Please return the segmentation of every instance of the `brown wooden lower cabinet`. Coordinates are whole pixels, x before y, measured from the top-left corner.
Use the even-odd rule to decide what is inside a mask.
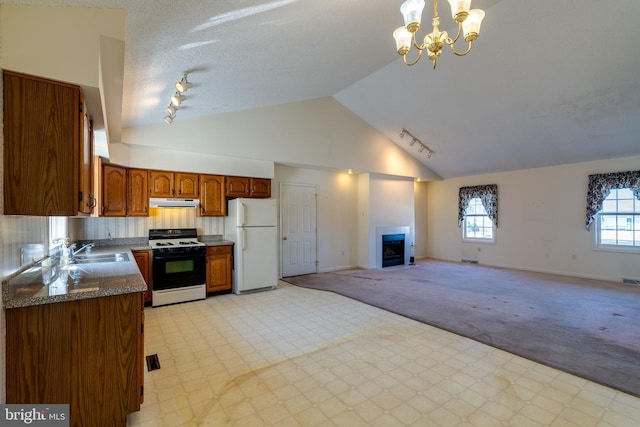
[[[232,252],[233,246],[229,245],[221,245],[219,246],[211,246],[207,247],[207,272],[206,276],[207,292],[231,291],[232,287]]]
[[[151,303],[152,299],[152,284],[151,280],[152,276],[152,271],[151,267],[152,257],[151,250],[131,250],[141,274],[147,286],[147,290],[143,294],[143,299],[145,304]]]
[[[127,414],[138,411],[142,402],[144,359],[143,346],[143,310],[141,292],[10,309],[6,309],[6,403],[35,404],[70,404],[70,426],[125,426]]]

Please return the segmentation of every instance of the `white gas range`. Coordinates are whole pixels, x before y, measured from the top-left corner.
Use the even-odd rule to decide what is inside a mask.
[[[158,306],[201,299],[206,298],[206,245],[197,240],[197,231],[194,227],[185,229],[149,229],[149,244],[152,249],[152,306]]]

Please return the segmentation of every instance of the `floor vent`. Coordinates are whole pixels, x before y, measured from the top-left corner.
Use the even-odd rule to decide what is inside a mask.
[[[624,278],[623,277],[622,282],[626,284],[636,285],[640,285],[640,280],[638,279]]]
[[[478,260],[462,259],[461,262],[466,263],[478,264]]]
[[[148,371],[152,371],[155,370],[160,369],[160,365],[158,356],[157,354],[154,354],[146,356],[146,360],[147,366]]]

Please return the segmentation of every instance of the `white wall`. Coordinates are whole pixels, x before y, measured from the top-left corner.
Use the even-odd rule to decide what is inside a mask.
[[[414,183],[415,205],[415,230],[414,255],[416,259],[428,258],[428,220],[429,212],[427,182],[423,181],[417,181]]]
[[[585,229],[588,174],[638,170],[640,156],[625,158],[572,164],[550,167],[451,179],[427,183],[427,229],[428,255],[433,258],[460,261],[465,251],[475,251],[481,264],[617,281],[621,281],[622,277],[640,278],[640,266],[638,254],[599,251],[594,248],[594,226],[590,232]],[[458,187],[485,184],[498,184],[499,227],[496,234],[497,240],[495,244],[481,244],[461,243],[461,229],[457,226]]]
[[[370,185],[371,179],[370,174],[360,174],[358,177],[358,201],[357,205],[358,243],[358,266],[365,268],[375,268],[375,261],[372,265],[371,260],[375,258],[375,245],[371,246],[371,238],[370,234],[371,226],[371,194]]]
[[[346,171],[351,169],[357,172],[372,172],[393,175],[434,179],[439,178],[413,157],[331,97],[322,98],[250,110],[192,119],[177,120],[170,126],[164,123],[150,126],[123,129],[123,144],[152,149],[164,149],[175,150],[177,146],[181,151],[236,158],[267,161],[298,166],[313,165],[312,167]]]
[[[2,40],[2,68],[84,86],[99,88],[99,48],[100,36],[107,36],[124,40],[125,28],[124,9],[114,9],[59,7],[44,7],[3,4],[0,20],[0,36]]]
[[[358,227],[357,222],[357,177],[346,173],[312,169],[299,168],[280,165],[276,165],[275,172],[275,178],[272,184],[272,197],[280,199],[280,185],[284,183],[314,186],[317,188],[317,243],[318,271],[325,272],[355,267],[358,259],[357,244]]]
[[[109,158],[111,162],[119,165],[139,168],[191,172],[222,175],[247,176],[272,179],[274,175],[274,161],[269,161],[196,153],[173,149],[161,149],[144,146],[132,146],[128,144],[110,144],[109,149],[110,154]]]
[[[415,223],[415,200],[413,179],[400,177],[376,174],[369,174],[369,206],[368,233],[366,243],[368,247],[368,257],[361,266],[365,268],[381,268],[381,234],[391,234],[400,233],[406,234],[405,239],[405,253],[407,261],[409,256],[408,248],[415,239],[414,235]],[[407,228],[401,231],[400,227]],[[387,230],[381,233],[381,229]],[[360,242],[366,242],[362,238]]]

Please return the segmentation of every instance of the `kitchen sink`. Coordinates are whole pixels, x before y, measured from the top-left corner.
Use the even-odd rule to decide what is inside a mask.
[[[73,263],[78,264],[103,263],[108,262],[120,262],[129,261],[129,257],[128,253],[114,253],[110,254],[92,254],[78,255],[74,257]]]

